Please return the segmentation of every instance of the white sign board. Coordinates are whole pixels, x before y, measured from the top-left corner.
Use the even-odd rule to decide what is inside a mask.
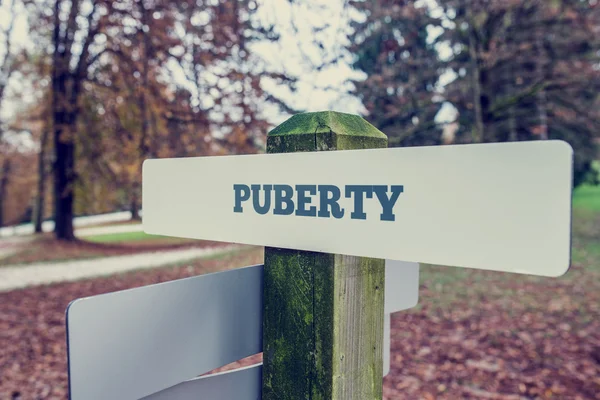
[[[559,141],[530,142],[319,152],[148,160],[143,167],[143,222],[146,233],[390,259],[548,276],[559,276],[567,271],[570,261],[571,197],[572,183],[572,149],[567,143]]]
[[[71,303],[67,311],[67,326],[70,394],[72,400],[87,400],[102,399],[123,400],[136,399],[163,391],[157,398],[186,399],[184,394],[203,386],[208,393],[234,378],[235,384],[253,393],[252,388],[262,386],[251,380],[248,387],[244,386],[253,372],[223,376],[213,380],[203,378],[186,384],[178,384],[214,369],[262,351],[263,265],[258,265],[223,272],[199,276],[80,299]],[[386,263],[385,298],[384,371],[389,371],[390,349],[389,314],[416,306],[418,300],[419,266],[415,263],[393,261]],[[231,396],[239,392],[230,388]]]

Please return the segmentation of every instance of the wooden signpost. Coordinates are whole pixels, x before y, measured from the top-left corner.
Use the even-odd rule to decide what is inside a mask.
[[[263,400],[306,399],[380,399],[382,395],[382,342],[384,322],[384,286],[385,272],[383,259],[332,254],[271,247],[265,247],[265,260],[263,332]],[[328,112],[299,115],[282,124],[267,136],[267,153],[308,152],[378,148],[387,148],[387,137],[360,117]],[[331,218],[344,213],[330,202],[330,209],[323,205],[324,201],[342,196],[330,187],[326,192],[321,184],[316,186],[319,191],[319,207],[312,206],[316,215]],[[326,167],[335,171],[339,166],[332,164]],[[311,208],[305,207],[309,215]]]
[[[182,376],[198,369],[198,361],[181,354],[169,362],[188,365],[186,372],[153,382],[154,399],[169,398],[186,399],[191,390],[215,390],[215,385],[231,385],[232,380],[251,381],[252,386],[262,372],[262,399],[381,399],[385,352],[382,344],[389,319],[384,318],[387,291],[395,289],[386,275],[383,259],[428,263],[547,276],[564,275],[570,262],[572,148],[564,142],[551,141],[387,149],[387,137],[360,117],[332,112],[298,114],[268,134],[266,155],[149,160],[144,163],[143,178],[144,229],[147,233],[233,242],[266,246],[262,288],[262,343],[264,366],[210,378],[195,379],[170,388],[163,387],[192,377]],[[93,331],[87,331],[69,351],[70,359],[88,359],[82,349]],[[69,341],[88,313],[81,305],[79,314],[69,313]],[[409,281],[408,291],[417,286],[412,269],[404,265],[392,282]],[[71,380],[85,390],[86,383],[95,384],[94,369],[88,366],[89,381],[79,379],[77,369],[70,369]]]

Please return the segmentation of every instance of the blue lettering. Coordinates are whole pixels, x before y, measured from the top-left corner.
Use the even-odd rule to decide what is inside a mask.
[[[318,188],[320,196],[320,206],[318,214],[319,217],[328,218],[330,217],[330,211],[327,209],[331,208],[331,213],[334,217],[338,219],[343,217],[344,213],[344,209],[341,208],[338,202],[340,198],[341,194],[340,190],[337,186],[331,185],[319,185]],[[331,197],[328,195],[331,194]]]
[[[364,213],[364,195],[367,198],[372,198],[373,194],[372,186],[362,185],[347,185],[345,191],[345,197],[348,198],[352,197],[354,194],[354,209],[351,213],[351,219],[366,219],[366,213]]]
[[[268,214],[271,210],[274,215],[294,215],[309,217],[332,218],[340,219],[345,216],[345,209],[339,204],[342,193],[339,186],[333,185],[297,185],[293,186],[285,184],[254,184],[250,185],[240,184],[234,184],[234,213],[243,213],[243,203],[251,200],[256,213],[262,215]],[[344,192],[345,198],[353,199],[354,206],[350,214],[350,219],[367,220],[365,209],[365,199],[371,199],[376,196],[382,210],[380,217],[380,221],[395,221],[394,207],[404,190],[403,185],[347,185]],[[317,190],[319,197],[319,205],[312,205],[313,197],[317,195]],[[294,197],[294,190],[296,194],[296,203]]]
[[[316,193],[316,185],[296,185],[295,188],[297,192],[297,207],[294,215],[303,216],[316,217],[316,206],[311,206],[306,210],[306,205],[311,203],[311,198],[306,194],[315,195]]]
[[[288,185],[274,185],[275,199],[275,203],[273,213],[277,215],[291,215],[294,211],[294,203],[292,199],[293,195],[293,188]],[[282,207],[285,203],[285,208]]]
[[[395,216],[393,212],[393,208],[398,199],[399,195],[403,192],[403,185],[391,185],[391,197],[388,197],[387,193],[388,191],[388,186],[384,185],[380,185],[378,186],[373,186],[373,190],[375,193],[379,201],[383,211],[380,216],[381,221],[395,221]]]
[[[263,215],[269,212],[271,205],[271,195],[272,185],[262,184],[265,195],[264,205],[260,205],[259,195],[261,190],[260,185],[251,185],[253,202],[254,210],[259,214]]]
[[[243,208],[241,204],[243,201],[247,201],[250,197],[250,189],[247,185],[241,184],[233,184],[234,194],[234,212],[241,213],[243,212]]]

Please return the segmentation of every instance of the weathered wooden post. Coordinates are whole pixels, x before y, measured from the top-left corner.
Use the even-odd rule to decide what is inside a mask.
[[[384,260],[370,258],[266,247],[265,255],[263,334],[264,361],[262,398],[266,400],[297,399],[355,399],[366,400],[382,398],[382,348],[384,305]],[[360,117],[336,112],[316,112],[293,116],[270,132],[267,139],[267,153],[273,153],[387,148],[387,136]],[[316,216],[317,209],[308,203],[295,215]],[[295,186],[300,195],[304,188]]]

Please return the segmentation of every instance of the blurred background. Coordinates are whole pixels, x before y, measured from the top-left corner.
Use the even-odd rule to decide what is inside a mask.
[[[559,139],[568,141],[575,151],[572,267],[565,277],[555,280],[508,276],[496,273],[423,266],[419,307],[393,316],[392,371],[385,381],[385,398],[600,399],[600,6],[598,0],[305,0],[120,0],[0,0],[0,399],[65,398],[67,394],[64,309],[73,298],[262,262],[262,249],[147,235],[141,231],[141,164],[147,158],[259,153],[265,150],[266,132],[296,112],[330,110],[360,114],[389,136],[390,147]],[[140,259],[134,267],[126,260],[135,255]]]

